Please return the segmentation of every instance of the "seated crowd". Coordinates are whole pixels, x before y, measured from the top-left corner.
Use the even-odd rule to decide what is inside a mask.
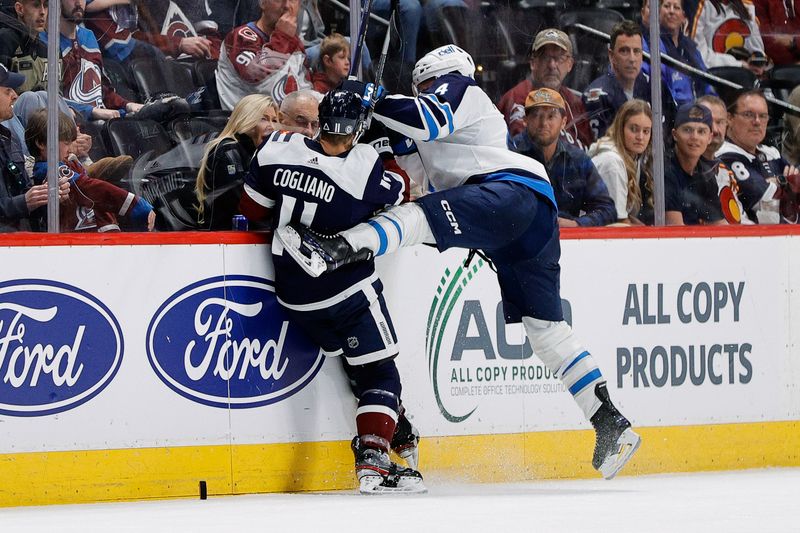
[[[644,0],[637,12],[614,13],[606,59],[594,66],[579,54],[580,29],[557,26],[558,16],[529,34],[524,78],[495,88],[496,105],[508,124],[508,148],[541,161],[554,188],[561,227],[654,224],[653,150],[663,151],[665,215],[667,225],[797,223],[800,201],[800,115],[770,103],[777,97],[800,106],[800,0],[659,0],[660,51],[693,69],[661,62],[664,147],[652,147],[651,72],[648,60],[650,1]],[[229,230],[238,206],[250,160],[267,133],[280,129],[316,136],[319,126],[317,106],[322,96],[347,78],[352,57],[345,14],[334,15],[318,0],[200,0],[152,2],[141,0],[60,0],[59,190],[61,231]],[[45,231],[47,194],[46,140],[48,0],[0,0],[0,231]],[[459,38],[468,16],[494,16],[474,0],[400,0],[398,28],[385,81],[388,91],[410,91],[411,68],[427,48]],[[373,22],[359,66],[370,77],[382,27]],[[735,92],[694,70],[753,82]],[[388,18],[390,1],[374,0],[374,12]],[[499,60],[457,42],[487,65]],[[593,68],[593,81],[574,72],[579,63]],[[591,7],[593,3],[575,0],[571,9]]]

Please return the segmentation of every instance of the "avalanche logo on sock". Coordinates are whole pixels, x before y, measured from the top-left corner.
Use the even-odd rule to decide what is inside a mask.
[[[219,408],[251,408],[279,402],[302,390],[315,376],[324,362],[324,356],[320,348],[307,339],[296,325],[292,324],[275,298],[273,281],[250,276],[226,276],[202,280],[176,292],[163,303],[150,321],[146,337],[146,350],[151,366],[162,381],[175,392],[195,402]]]
[[[26,279],[0,283],[0,414],[14,416],[43,416],[70,410],[88,401],[100,393],[113,379],[121,364],[123,353],[123,338],[119,323],[107,307],[92,295],[70,285],[48,280]]]

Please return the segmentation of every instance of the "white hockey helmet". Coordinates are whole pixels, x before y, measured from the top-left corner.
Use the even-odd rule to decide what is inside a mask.
[[[475,68],[475,64],[470,54],[453,44],[449,44],[438,48],[428,53],[419,60],[415,65],[412,75],[412,81],[415,88],[421,83],[430,79],[438,77],[448,73],[455,72],[474,79]]]

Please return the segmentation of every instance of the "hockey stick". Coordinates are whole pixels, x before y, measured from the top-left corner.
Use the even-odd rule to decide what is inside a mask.
[[[373,2],[373,0],[365,0],[365,4],[362,3],[362,10],[357,39],[352,60],[350,67],[350,71],[348,75],[348,80],[356,80],[361,61],[362,52],[369,24],[369,20]]]
[[[377,99],[378,88],[381,84],[388,53],[391,37],[392,30],[394,26],[397,9],[399,4],[399,0],[392,0],[391,5],[391,11],[389,21],[377,67],[375,73],[375,89],[371,96],[372,104],[369,109],[365,121],[365,129],[369,129],[371,122],[375,104]]]

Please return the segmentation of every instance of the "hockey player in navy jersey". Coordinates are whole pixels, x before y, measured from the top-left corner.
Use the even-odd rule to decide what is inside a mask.
[[[296,224],[281,228],[278,233],[292,257],[312,275],[349,268],[353,263],[419,243],[435,244],[440,251],[453,247],[483,250],[496,267],[507,322],[522,322],[533,350],[560,379],[597,432],[592,464],[607,480],[615,476],[637,449],[641,440],[610,400],[605,381],[591,354],[576,338],[563,317],[559,292],[560,250],[556,200],[544,168],[538,161],[509,151],[506,146],[507,130],[502,116],[474,80],[475,65],[470,55],[452,44],[432,51],[419,60],[412,73],[416,97],[393,95],[377,100],[373,116],[388,128],[409,138],[402,158],[396,148],[399,164],[426,190],[435,191],[413,202],[390,208],[374,218],[332,238]],[[371,96],[376,87],[366,85],[363,94]]]
[[[291,316],[328,355],[343,355],[358,403],[356,418],[357,436],[351,441],[361,493],[402,492],[425,492],[422,476],[414,469],[401,467],[390,461],[388,452],[391,447],[416,467],[415,458],[402,453],[409,443],[396,440],[395,425],[409,422],[401,416],[401,382],[394,360],[398,353],[396,335],[382,295],[382,284],[371,261],[352,263],[323,278],[312,278],[285,253],[281,241],[274,238],[272,248],[276,277],[276,296]],[[399,173],[387,170],[374,148],[365,144],[355,144],[362,133],[364,113],[360,95],[334,88],[322,101],[319,108],[321,132],[317,141],[296,133],[274,132],[256,153],[245,181],[241,210],[248,218],[258,220],[272,216],[278,229],[291,222],[300,222],[323,234],[335,234],[369,218],[376,210],[401,202],[406,188],[405,178]],[[408,434],[410,426],[403,428]]]

